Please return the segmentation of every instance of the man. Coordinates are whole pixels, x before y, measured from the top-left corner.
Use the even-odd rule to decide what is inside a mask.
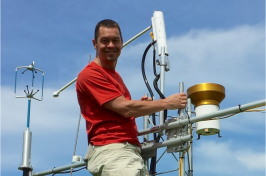
[[[143,96],[140,101],[132,100],[129,92],[120,76],[115,70],[118,58],[123,47],[123,41],[121,31],[119,26],[115,21],[107,19],[101,21],[96,25],[94,39],[92,40],[96,53],[95,59],[80,72],[77,79],[76,87],[78,100],[82,115],[85,119],[89,146],[87,154],[85,158],[87,161],[87,168],[92,175],[125,176],[149,175],[147,169],[140,155],[140,145],[137,137],[138,133],[134,118],[157,112],[166,109],[177,109],[186,107],[187,99],[185,93],[175,94],[164,99],[153,101],[142,101],[149,100],[148,97]]]

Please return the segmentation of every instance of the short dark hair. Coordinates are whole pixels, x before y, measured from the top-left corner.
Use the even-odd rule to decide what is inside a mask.
[[[119,32],[122,40],[122,35],[119,24],[116,22],[110,19],[106,19],[104,20],[103,20],[99,22],[98,23],[95,28],[94,38],[97,43],[97,39],[99,35],[99,30],[100,26],[106,27],[108,28],[117,27],[119,30]]]

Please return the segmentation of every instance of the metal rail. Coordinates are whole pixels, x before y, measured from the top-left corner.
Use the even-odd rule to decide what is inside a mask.
[[[170,129],[186,125],[192,123],[199,122],[197,121],[207,120],[211,119],[215,117],[220,117],[225,115],[238,113],[243,112],[249,109],[253,109],[258,107],[265,106],[266,100],[264,100],[266,99],[262,100],[245,104],[238,106],[233,107],[215,112],[191,118],[178,121],[170,123],[169,124],[165,123],[159,126],[155,126],[148,129],[144,129],[139,131],[138,135],[141,136],[146,134],[155,133],[162,131],[166,129]]]

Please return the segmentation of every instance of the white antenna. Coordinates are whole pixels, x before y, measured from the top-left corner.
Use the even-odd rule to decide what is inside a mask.
[[[163,13],[160,11],[155,11],[152,18],[151,18],[154,37],[154,40],[157,41],[157,50],[159,54],[160,58],[157,63],[160,67],[161,68],[160,75],[160,90],[162,94],[164,94],[165,78],[165,71],[169,71],[170,67],[168,59],[168,52],[167,47],[166,36],[164,20]],[[163,124],[164,122],[164,111],[160,111],[160,124]]]

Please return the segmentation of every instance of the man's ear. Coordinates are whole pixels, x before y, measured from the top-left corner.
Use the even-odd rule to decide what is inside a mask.
[[[95,39],[92,39],[93,44],[95,51],[96,49],[96,45],[97,43]]]

